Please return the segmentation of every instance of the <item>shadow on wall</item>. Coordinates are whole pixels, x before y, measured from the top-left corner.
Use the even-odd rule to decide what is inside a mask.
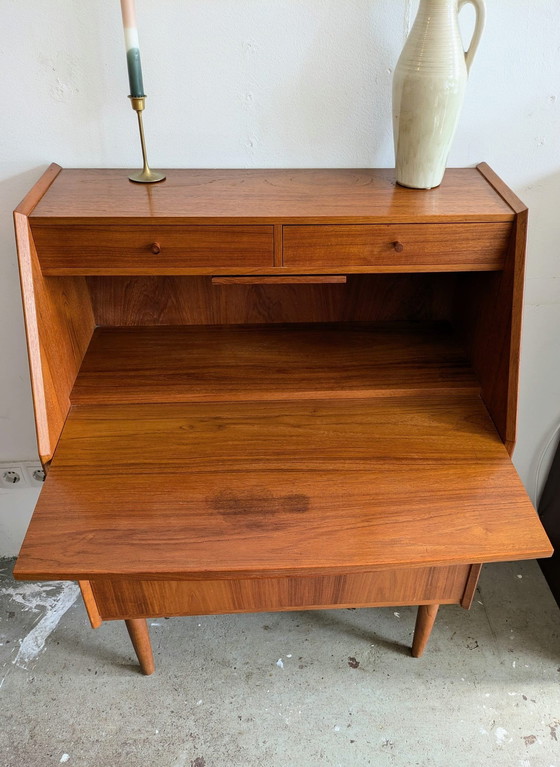
[[[21,337],[24,343],[23,328],[23,317],[21,305],[21,297],[12,212],[39,178],[48,166],[44,164],[11,176],[7,176],[0,180],[0,273],[2,277],[0,287],[0,305],[3,311],[0,318],[4,327],[10,327],[11,332],[8,337],[4,334],[0,335],[0,355],[2,359],[9,359],[9,365],[13,365],[12,354],[5,346],[11,336],[15,331],[16,323],[20,323]],[[3,390],[5,370],[0,381],[0,396],[8,396]]]
[[[37,453],[23,316],[12,212],[43,172],[45,165],[4,177],[0,182],[0,320],[3,330],[0,336],[0,358],[4,362],[0,375],[0,460],[6,461],[30,459],[36,459]]]
[[[32,168],[14,175],[7,175],[0,180],[0,216],[4,219],[9,219],[10,226],[6,228],[3,220],[0,228],[1,236],[6,238],[7,241],[13,244],[14,240],[12,232],[11,219],[11,213],[48,167],[48,163]],[[2,251],[2,261],[7,255]]]
[[[544,484],[552,458],[555,440],[549,441],[560,420],[560,245],[560,217],[558,213],[558,201],[560,197],[560,172],[532,182],[518,191],[519,195],[529,208],[529,227],[525,282],[525,292],[521,357],[518,442],[514,456],[514,462],[531,497],[536,502]]]

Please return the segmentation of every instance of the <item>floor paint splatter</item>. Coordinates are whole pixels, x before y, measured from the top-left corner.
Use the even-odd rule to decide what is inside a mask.
[[[57,626],[63,616],[76,600],[80,592],[78,585],[71,582],[62,583],[27,583],[2,589],[1,593],[9,597],[26,610],[39,613],[40,608],[44,608],[44,614],[38,622],[20,642],[19,650],[15,658],[12,662],[20,668],[26,669],[30,661],[34,660],[44,649],[47,639]]]
[[[509,733],[506,729],[501,727],[497,727],[495,732],[496,742],[499,744],[505,744],[511,742],[512,739],[508,737]]]

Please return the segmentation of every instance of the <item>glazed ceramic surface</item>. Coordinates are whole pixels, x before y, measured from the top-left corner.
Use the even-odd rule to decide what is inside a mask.
[[[397,179],[399,184],[414,188],[430,189],[439,185],[444,175],[448,154],[456,129],[463,101],[469,70],[481,36],[485,17],[484,0],[421,0],[417,16],[396,67],[393,80],[393,113]],[[460,9],[469,2],[474,5],[476,12],[476,24],[469,50],[464,51],[459,29],[458,16]]]

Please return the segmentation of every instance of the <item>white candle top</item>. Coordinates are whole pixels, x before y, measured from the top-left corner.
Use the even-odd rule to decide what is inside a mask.
[[[134,0],[121,0],[121,8],[122,14],[123,24],[125,28],[132,28],[136,27],[136,20]]]

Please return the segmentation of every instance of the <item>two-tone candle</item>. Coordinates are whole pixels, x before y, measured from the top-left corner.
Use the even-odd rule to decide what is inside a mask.
[[[124,30],[129,82],[130,86],[130,96],[135,97],[141,97],[145,96],[144,92],[137,26],[136,21],[134,0],[121,0],[121,7]]]

